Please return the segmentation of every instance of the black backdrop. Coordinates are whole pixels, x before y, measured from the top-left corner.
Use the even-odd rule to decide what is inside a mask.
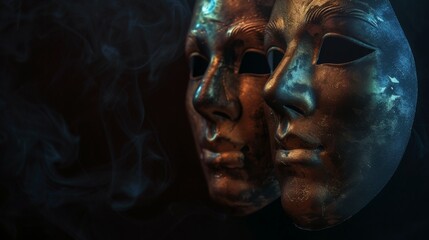
[[[404,1],[398,0],[391,1],[414,53],[419,81],[418,108],[412,136],[405,156],[393,178],[379,195],[359,213],[341,225],[327,230],[310,232],[297,229],[283,213],[279,201],[250,216],[238,218],[225,216],[210,203],[185,113],[184,98],[188,74],[186,61],[183,55],[183,44],[194,1],[178,0],[148,1],[144,0],[34,1],[0,0],[0,54],[0,239],[425,239],[429,238],[425,230],[429,227],[429,188],[427,179],[429,175],[428,104],[429,52],[428,39],[429,21],[425,16],[429,3],[417,0]]]

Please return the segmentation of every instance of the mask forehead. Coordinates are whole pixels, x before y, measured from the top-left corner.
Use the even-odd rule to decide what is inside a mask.
[[[228,1],[222,0],[202,0],[197,3],[195,14],[194,16],[199,19],[212,19],[216,21],[220,21],[226,24],[238,18],[251,18],[255,15],[262,17],[268,17],[273,4],[272,0],[264,1],[232,0]]]
[[[219,0],[202,0],[197,3],[196,8],[191,26],[191,33],[197,33],[196,31],[212,26],[218,31],[223,29],[227,30],[231,25],[235,25],[240,22],[243,23],[247,21],[252,21],[260,19],[266,21],[269,17],[270,12],[272,5],[271,1],[258,1],[236,0],[229,1]]]
[[[296,0],[292,0],[290,1],[277,1],[271,17],[270,26],[283,30],[285,34],[290,35],[297,34],[304,27],[313,24],[322,25],[332,19],[341,19],[345,20],[350,19],[356,19],[367,23],[376,27],[378,18],[376,11],[366,2],[351,0],[302,0],[304,1]]]

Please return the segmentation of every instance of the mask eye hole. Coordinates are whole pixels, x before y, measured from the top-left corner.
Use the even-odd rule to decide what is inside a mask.
[[[375,51],[374,49],[356,41],[342,36],[338,36],[332,35],[324,38],[318,57],[317,64],[343,64],[351,62],[357,60],[366,56],[370,54]]]
[[[191,77],[194,78],[199,78],[203,76],[208,68],[209,62],[206,58],[199,54],[195,54],[197,53],[190,55],[190,69]]]
[[[284,56],[284,52],[278,48],[274,47],[273,47],[268,50],[267,57],[270,70],[270,73],[273,73],[283,58]]]
[[[267,60],[264,54],[254,51],[247,51],[242,58],[239,71],[239,74],[269,74],[270,72]]]

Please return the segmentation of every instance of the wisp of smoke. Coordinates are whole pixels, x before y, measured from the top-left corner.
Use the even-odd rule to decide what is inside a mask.
[[[162,0],[158,1],[140,0],[78,0],[74,1],[58,0],[23,1],[19,0],[0,0],[0,57],[0,170],[1,192],[0,221],[13,231],[12,219],[20,217],[26,208],[37,208],[44,216],[50,216],[52,211],[71,204],[85,206],[106,204],[116,211],[127,210],[138,204],[149,205],[167,188],[172,180],[172,171],[170,161],[157,140],[157,136],[148,124],[143,96],[161,81],[162,70],[183,54],[183,42],[191,15],[191,3],[186,0]],[[81,234],[75,238],[84,238]]]

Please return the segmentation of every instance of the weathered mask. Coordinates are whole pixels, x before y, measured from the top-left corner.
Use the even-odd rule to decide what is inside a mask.
[[[262,97],[262,91],[270,72],[263,47],[264,31],[272,6],[271,1],[221,0],[204,0],[197,3],[186,46],[187,54],[189,58],[191,78],[188,87],[186,105],[198,151],[207,182],[210,195],[217,202],[229,208],[233,214],[246,214],[256,211],[279,197],[278,183],[275,179],[268,138],[267,124],[264,115],[264,101]]]
[[[275,6],[266,32],[265,45],[272,74],[264,89],[264,96],[273,111],[272,116],[277,123],[272,127],[273,154],[282,192],[282,205],[298,226],[305,229],[321,229],[335,225],[350,217],[366,205],[379,192],[392,176],[404,153],[410,134],[416,106],[417,82],[413,57],[406,39],[389,2],[384,0],[278,0]]]

